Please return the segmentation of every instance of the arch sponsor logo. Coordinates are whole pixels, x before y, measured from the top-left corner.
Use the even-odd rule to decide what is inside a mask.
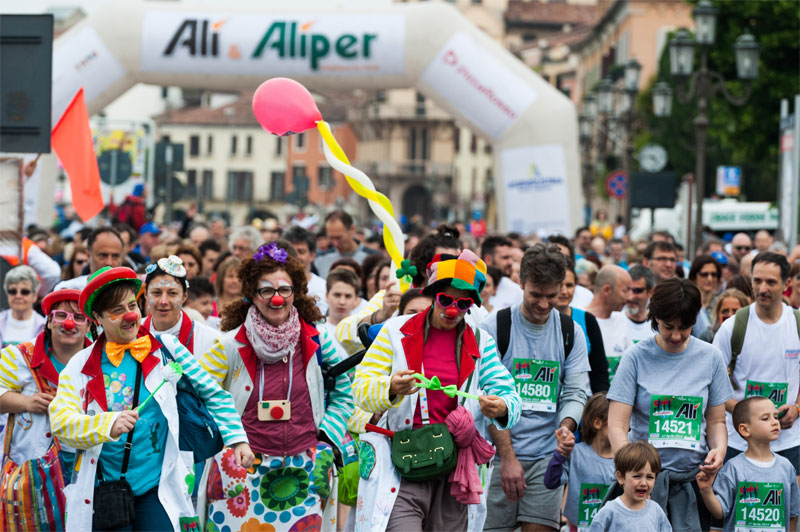
[[[554,186],[564,184],[564,178],[559,176],[544,176],[539,170],[536,164],[531,164],[527,177],[523,179],[509,181],[508,188],[512,190],[523,191],[542,190]]]
[[[318,14],[312,17],[248,14],[240,13],[208,15],[150,11],[143,16],[141,70],[208,73],[212,74],[293,75],[334,74],[403,74],[404,20],[402,15],[358,15]]]

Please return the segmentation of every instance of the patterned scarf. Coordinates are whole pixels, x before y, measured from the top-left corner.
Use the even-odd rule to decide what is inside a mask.
[[[245,322],[246,335],[252,346],[257,357],[265,363],[270,364],[276,363],[284,358],[293,354],[300,336],[301,329],[298,310],[292,306],[288,319],[277,327],[269,324],[255,306],[250,306]]]

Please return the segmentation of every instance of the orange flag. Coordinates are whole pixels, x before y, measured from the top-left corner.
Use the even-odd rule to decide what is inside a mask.
[[[91,132],[88,113],[85,102],[83,87],[77,93],[56,125],[51,132],[51,145],[59,158],[70,180],[72,200],[75,211],[83,221],[87,221],[101,212],[104,206],[100,182],[100,175]]]

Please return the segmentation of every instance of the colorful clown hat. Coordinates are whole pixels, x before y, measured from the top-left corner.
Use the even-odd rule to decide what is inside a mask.
[[[427,267],[428,279],[428,285],[422,290],[423,294],[434,297],[440,291],[449,286],[470,292],[470,296],[478,306],[482,303],[480,293],[486,283],[486,264],[471,251],[465,249],[457,257],[453,255],[436,255]]]
[[[82,291],[80,296],[79,305],[83,312],[88,317],[92,317],[92,309],[95,299],[104,288],[113,283],[121,281],[128,281],[135,285],[135,292],[138,292],[142,283],[133,270],[126,267],[105,267],[100,269],[90,276],[86,286]]]
[[[44,315],[47,316],[56,304],[63,301],[72,301],[79,302],[81,291],[76,289],[62,289],[50,293],[43,299],[41,305]]]

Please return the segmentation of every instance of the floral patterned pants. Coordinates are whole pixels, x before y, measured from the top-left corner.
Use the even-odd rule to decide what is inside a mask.
[[[331,494],[333,455],[329,444],[320,443],[294,456],[280,457],[257,454],[254,466],[246,470],[236,465],[233,449],[226,448],[214,457],[209,475],[207,531],[238,532],[252,531],[267,532],[281,531],[296,532],[317,531],[331,527],[323,527],[323,511]]]

